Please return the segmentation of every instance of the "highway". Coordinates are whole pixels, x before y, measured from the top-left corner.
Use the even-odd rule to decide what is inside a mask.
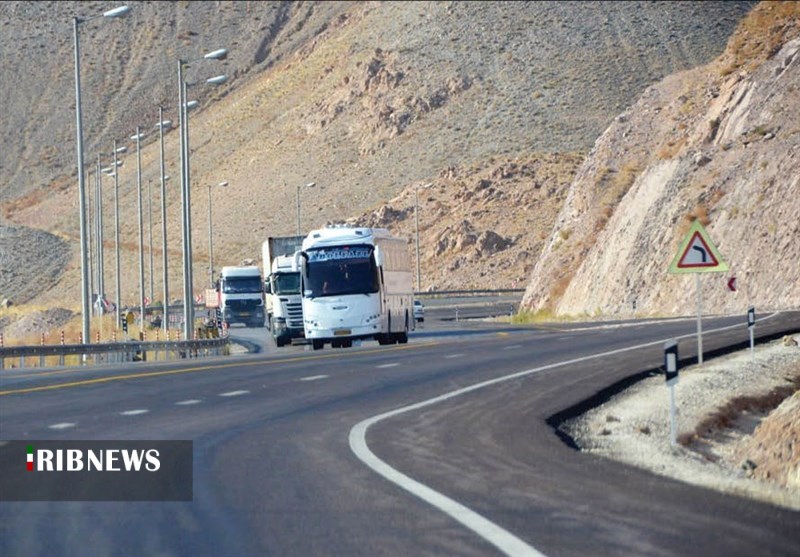
[[[676,482],[573,449],[553,430],[559,419],[574,414],[611,385],[662,365],[664,340],[688,335],[679,341],[681,358],[692,357],[695,347],[693,318],[642,322],[516,326],[494,322],[454,319],[454,307],[426,302],[426,323],[403,345],[380,347],[372,341],[350,349],[312,351],[302,345],[278,349],[265,340],[266,330],[233,328],[232,337],[260,345],[261,352],[234,357],[85,369],[3,371],[0,375],[0,439],[194,440],[194,500],[190,502],[0,502],[0,556],[143,555],[275,556],[536,555],[561,556],[608,555],[800,555],[800,513]],[[705,353],[748,340],[743,316],[703,320]],[[800,329],[798,312],[771,315],[755,328],[759,337]],[[474,313],[495,314],[499,309],[483,307]]]

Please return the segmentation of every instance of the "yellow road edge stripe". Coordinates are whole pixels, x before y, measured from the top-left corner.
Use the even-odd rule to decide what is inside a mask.
[[[256,363],[267,364],[273,364],[311,360],[328,359],[339,356],[339,354],[321,354],[314,356],[303,356],[262,361],[230,363],[172,370],[146,372],[97,378],[42,386],[0,391],[0,396],[15,394],[21,394],[76,387],[122,380],[136,379],[215,370]],[[434,342],[430,343],[399,346],[361,351],[352,355],[371,354],[382,352],[410,349],[416,346],[431,346],[439,343]],[[34,374],[28,377],[35,377]]]

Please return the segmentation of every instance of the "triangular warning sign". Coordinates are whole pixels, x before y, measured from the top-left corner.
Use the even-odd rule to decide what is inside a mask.
[[[724,272],[729,270],[728,265],[722,258],[700,221],[695,220],[683,241],[669,269],[669,273],[677,274],[682,273],[717,272]]]

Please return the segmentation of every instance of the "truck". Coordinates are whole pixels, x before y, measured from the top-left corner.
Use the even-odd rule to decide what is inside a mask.
[[[301,274],[302,303],[305,337],[310,340],[314,350],[322,349],[326,343],[335,348],[352,346],[355,340],[376,340],[382,345],[408,342],[408,333],[415,328],[411,263],[406,239],[395,237],[385,228],[330,227],[311,231],[303,241],[301,249],[295,256],[295,265]]]
[[[249,327],[263,327],[265,323],[263,288],[260,269],[256,266],[223,266],[218,283],[219,303],[223,321],[229,326],[235,323],[243,323]]]
[[[286,236],[282,237],[270,237],[262,244],[262,267],[265,289],[266,323],[277,346],[281,347],[291,343],[292,339],[304,338],[302,304],[300,294],[300,274],[294,266],[294,253],[300,250],[304,236]]]

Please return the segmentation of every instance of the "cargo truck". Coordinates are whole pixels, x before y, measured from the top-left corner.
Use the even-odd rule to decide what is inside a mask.
[[[301,247],[304,236],[287,236],[285,237],[270,237],[262,244],[262,269],[265,288],[265,298],[267,326],[277,346],[281,347],[291,343],[295,339],[304,337],[302,305],[300,293],[300,274],[294,266],[294,255]]]
[[[230,325],[236,323],[243,323],[249,327],[263,327],[265,323],[265,318],[261,272],[257,266],[246,266],[242,267],[226,266],[221,269],[218,287],[219,297],[219,304],[223,321]]]

